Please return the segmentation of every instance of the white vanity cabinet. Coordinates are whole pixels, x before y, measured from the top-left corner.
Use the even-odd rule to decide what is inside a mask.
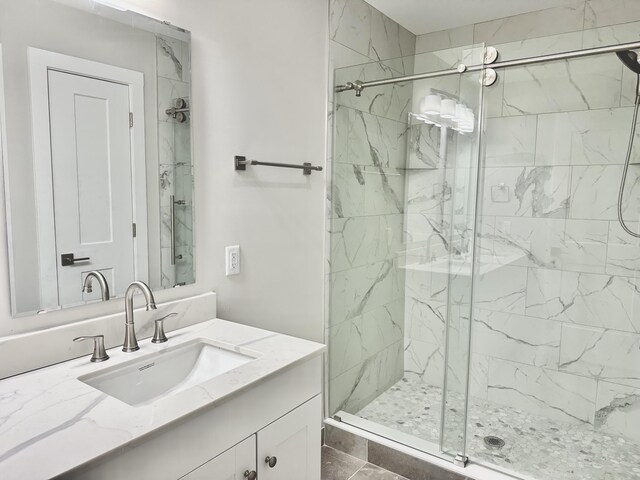
[[[258,479],[263,480],[320,480],[320,463],[321,449],[317,447],[321,442],[317,416],[321,406],[319,395],[258,432],[257,439]]]
[[[183,477],[181,480],[252,480],[251,477],[256,475],[256,435],[252,436],[221,454]]]
[[[318,427],[318,413],[321,407],[320,397],[317,396],[259,431],[253,435],[184,476],[181,480],[276,480],[320,480],[320,431]]]
[[[257,480],[320,480],[322,405],[322,355],[319,354],[265,378],[253,386],[193,413],[147,436],[126,444],[103,457],[80,466],[55,478],[91,480],[112,480],[116,478],[134,478],[138,480],[252,480],[251,473],[255,471]],[[156,407],[160,413],[165,406],[159,403]]]

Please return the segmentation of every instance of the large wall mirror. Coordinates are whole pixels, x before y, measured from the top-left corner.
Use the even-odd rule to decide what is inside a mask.
[[[95,281],[91,292],[82,288],[88,272],[99,271],[108,282],[111,298],[119,298],[133,279],[145,281],[154,289],[169,288],[194,282],[193,209],[193,176],[191,144],[190,32],[128,11],[124,11],[89,0],[0,0],[0,122],[6,198],[12,309],[14,317],[101,301],[101,292]]]

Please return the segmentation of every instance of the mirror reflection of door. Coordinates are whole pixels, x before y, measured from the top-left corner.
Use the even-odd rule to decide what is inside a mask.
[[[49,70],[49,122],[51,138],[51,158],[53,177],[53,189],[59,301],[63,306],[83,301],[82,283],[87,272],[98,269],[105,276],[113,291],[134,277],[134,258],[132,196],[131,147],[129,135],[129,86],[74,74]],[[86,258],[71,264],[62,261],[62,255],[73,254],[75,259]]]
[[[134,278],[134,241],[130,121],[129,86],[117,83],[53,70],[48,71],[49,119],[55,224],[55,234],[59,301],[61,305],[76,304],[87,299],[82,292],[82,283],[87,271],[100,270],[106,278],[113,292],[119,291],[125,283]],[[73,254],[74,258],[86,259],[70,264],[62,261],[62,255]],[[100,294],[95,291],[92,297]]]

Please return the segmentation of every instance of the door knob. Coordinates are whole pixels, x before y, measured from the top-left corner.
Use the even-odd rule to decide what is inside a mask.
[[[64,266],[72,266],[77,262],[82,262],[89,261],[90,257],[75,258],[73,253],[68,253],[70,254],[61,254],[61,265]]]
[[[272,457],[268,456],[265,459],[265,463],[267,463],[270,468],[274,468],[276,465],[277,461],[277,457],[273,456]]]
[[[246,472],[245,470],[244,477],[248,480],[256,480],[257,476],[257,475],[256,471],[251,471],[247,470]]]

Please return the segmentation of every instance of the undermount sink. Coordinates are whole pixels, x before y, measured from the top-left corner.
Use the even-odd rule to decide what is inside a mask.
[[[78,377],[79,380],[92,387],[133,406],[140,406],[165,397],[184,391],[249,362],[259,356],[230,350],[202,339],[198,339],[148,355],[131,362],[104,369],[98,372]]]

